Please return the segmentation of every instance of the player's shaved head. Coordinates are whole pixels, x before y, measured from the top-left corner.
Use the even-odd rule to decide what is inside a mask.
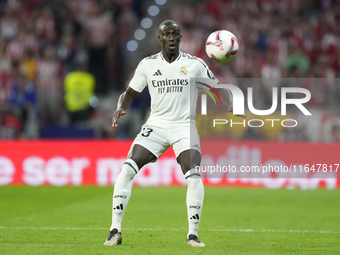
[[[165,30],[163,29],[172,28],[176,28],[180,31],[181,31],[180,27],[177,22],[176,22],[172,20],[166,20],[162,22],[159,26],[159,33],[161,33]]]
[[[162,46],[162,53],[164,58],[170,63],[176,59],[178,57],[179,53],[179,44],[181,40],[182,37],[180,28],[177,22],[176,22],[172,20],[164,20],[159,26],[159,33],[157,37]]]

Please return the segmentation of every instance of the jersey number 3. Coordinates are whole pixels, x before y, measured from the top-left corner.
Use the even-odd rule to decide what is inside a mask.
[[[142,131],[141,135],[144,137],[148,137],[153,130],[154,129],[148,128],[143,128]]]

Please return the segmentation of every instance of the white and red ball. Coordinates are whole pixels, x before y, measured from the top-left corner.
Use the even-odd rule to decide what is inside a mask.
[[[208,56],[208,57],[217,62],[221,63],[225,63],[231,61],[236,55],[238,51],[239,47],[237,39],[235,35],[229,31],[225,30],[219,30],[210,34],[206,42],[206,44],[205,49]]]

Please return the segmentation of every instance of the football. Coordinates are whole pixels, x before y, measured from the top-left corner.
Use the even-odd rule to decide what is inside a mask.
[[[236,55],[238,51],[239,47],[237,39],[235,35],[229,31],[225,30],[219,30],[210,34],[208,38],[207,39],[205,49],[207,54],[209,58],[217,62],[221,63],[225,63],[231,61]]]

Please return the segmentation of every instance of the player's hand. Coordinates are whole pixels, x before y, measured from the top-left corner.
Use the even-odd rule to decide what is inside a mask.
[[[234,114],[234,116],[239,117],[247,118],[246,117],[248,116],[245,114],[242,115]],[[233,108],[231,108],[230,107],[229,112],[233,112]]]
[[[240,117],[246,118],[248,116],[245,114],[243,115],[235,115],[233,116]]]
[[[120,117],[126,113],[126,112],[122,110],[118,110],[113,114],[112,123],[112,127],[116,127],[118,126],[117,122]]]

